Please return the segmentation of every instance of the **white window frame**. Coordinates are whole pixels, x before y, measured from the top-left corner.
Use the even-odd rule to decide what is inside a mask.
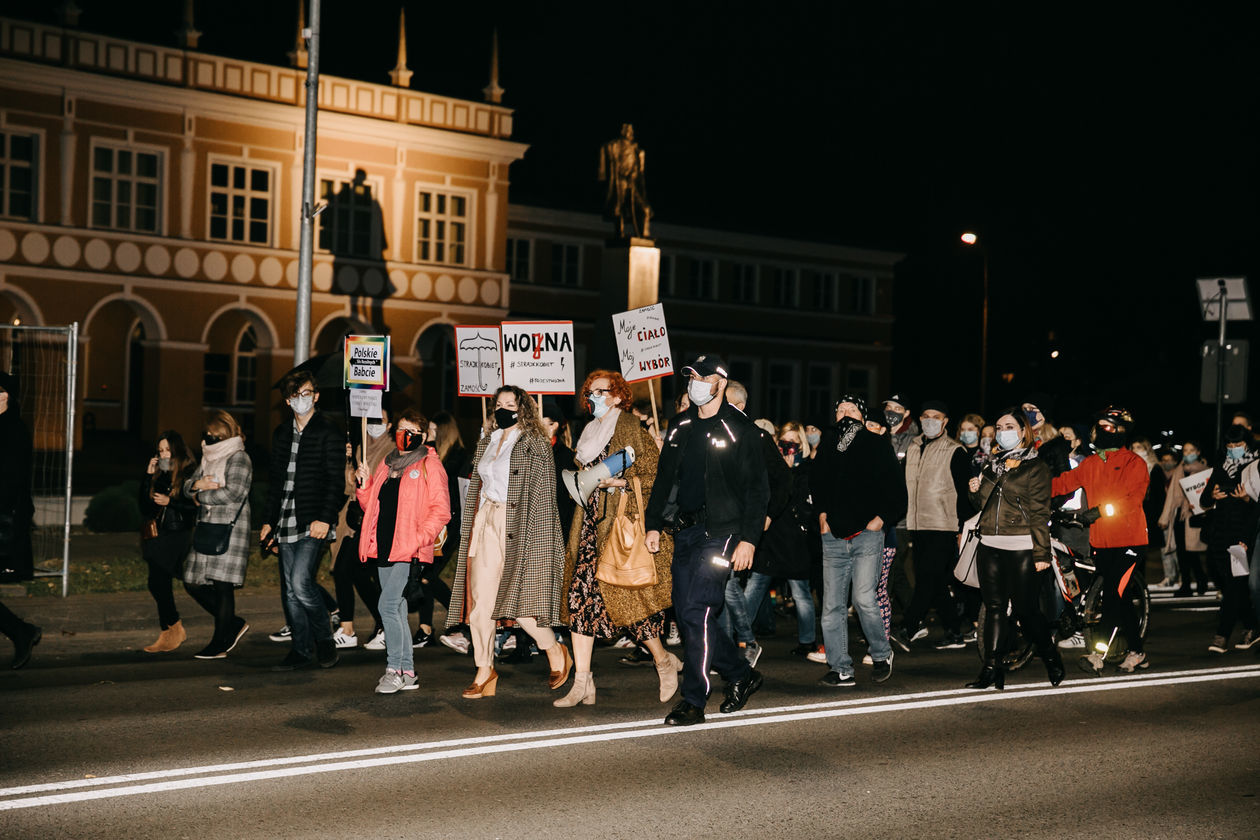
[[[207,155],[205,174],[205,237],[208,242],[264,247],[275,247],[278,233],[278,205],[280,170],[278,165],[268,161],[219,155]],[[234,165],[247,168],[247,184],[249,169],[264,169],[269,171],[268,218],[268,234],[265,242],[253,242],[248,238],[250,219],[249,214],[249,198],[258,193],[248,187],[242,190],[231,186],[231,169]],[[212,214],[212,193],[225,191],[229,197],[229,206],[227,220],[229,236],[222,238],[211,236]],[[245,238],[239,240],[231,237],[231,195],[242,194],[246,197]],[[214,165],[224,165],[229,167],[229,187],[212,187],[212,174]]]
[[[551,240],[549,244],[551,248],[551,256],[550,273],[548,279],[548,285],[558,288],[581,288],[584,268],[584,252],[583,243],[569,240]],[[555,248],[574,248],[577,255],[575,274],[571,282],[558,281],[556,271]]]
[[[663,295],[672,297],[676,296],[677,282],[677,266],[676,255],[662,253],[660,257],[660,264],[658,268],[658,296]],[[668,264],[668,270],[665,269]]]
[[[811,269],[814,281],[812,307],[814,311],[823,312],[839,312],[840,289],[841,287],[840,276],[837,272]],[[830,287],[830,305],[824,305],[820,298],[820,291],[825,285]]]
[[[758,304],[760,296],[759,291],[760,267],[757,263],[735,262],[732,266],[732,300],[738,304]],[[741,286],[745,280],[750,281],[751,295],[746,297],[741,295]],[[746,269],[750,273],[750,277],[741,276]]]
[[[760,409],[777,425],[800,416],[799,408],[800,382],[802,364],[801,359],[772,358],[767,361],[766,368],[765,402]],[[785,390],[787,395],[787,406],[783,416],[774,416],[777,408],[772,406],[771,390]],[[792,370],[790,380],[785,389],[777,386],[775,369],[776,365],[786,365]]]
[[[257,401],[256,394],[258,378],[258,330],[250,323],[246,323],[237,334],[233,346],[231,366],[229,373],[230,386],[229,401],[232,405],[247,408],[252,410]],[[247,399],[241,399],[239,392],[241,383],[240,370],[240,363],[243,357],[253,358],[254,364],[254,372],[253,376],[254,392],[249,395]],[[250,351],[241,351],[241,344],[246,332],[254,329],[254,349]]]
[[[536,240],[532,237],[508,235],[505,244],[505,269],[511,282],[518,282],[533,284],[535,279],[534,264],[534,259],[536,255]],[[525,266],[525,277],[519,278],[515,275],[514,266],[516,256],[514,243],[523,242],[529,246],[529,254],[526,259]]]
[[[43,192],[44,181],[42,169],[46,136],[44,130],[7,124],[0,112],[0,131],[11,137],[15,135],[30,137],[33,145],[32,161],[30,162],[31,178],[31,213],[25,216],[9,213],[8,200],[11,189],[11,167],[7,143],[4,153],[5,157],[0,157],[0,167],[4,168],[3,190],[0,194],[0,218],[34,222],[43,222]]]
[[[145,235],[165,236],[167,228],[167,210],[169,206],[167,191],[169,187],[169,150],[162,146],[93,137],[90,144],[88,168],[89,178],[87,219],[88,227],[93,229],[123,231]],[[155,209],[156,229],[151,231],[139,229],[135,226],[135,203],[131,205],[132,224],[126,228],[115,225],[117,203],[113,200],[117,193],[116,186],[111,192],[111,223],[107,225],[95,224],[95,180],[98,176],[96,168],[96,152],[102,148],[109,149],[115,153],[122,151],[131,152],[134,156],[138,154],[155,154],[158,160],[156,182],[157,205]],[[119,178],[117,173],[109,173],[110,182],[117,185]],[[126,177],[134,186],[137,181],[134,171],[132,175]]]
[[[777,275],[781,272],[787,275],[791,289],[791,300],[787,303],[782,303],[779,296],[778,289],[784,282],[782,277],[772,277],[770,282],[773,287],[771,305],[778,308],[791,309],[798,309],[800,305],[800,277],[801,273],[798,268],[790,266],[775,265],[770,267],[772,272]]]
[[[416,184],[413,194],[412,219],[413,227],[412,246],[414,263],[421,264],[458,266],[472,268],[476,246],[477,209],[475,192],[445,185],[421,182]],[[449,259],[438,260],[431,257],[427,259],[421,259],[421,221],[427,219],[434,223],[452,224],[452,218],[449,213],[440,215],[436,213],[421,214],[422,193],[431,193],[435,197],[444,196],[448,199],[459,198],[464,200],[466,211],[460,222],[464,225],[465,232],[463,260],[456,262]],[[448,254],[451,246],[448,239],[441,243]],[[439,240],[432,236],[428,241],[435,245]]]
[[[370,188],[373,202],[380,212],[372,213],[369,252],[366,256],[347,254],[345,256],[352,259],[365,259],[380,260],[385,247],[384,214],[384,206],[382,199],[384,188],[384,179],[376,175],[369,175],[364,177],[364,183]],[[348,173],[343,171],[317,170],[316,181],[317,201],[323,201],[323,195],[318,193],[322,181],[329,180],[339,187],[354,182],[354,172]],[[325,218],[332,219],[328,214],[335,211],[331,205],[318,216],[319,227],[316,231],[315,242],[316,249],[321,253],[334,254],[333,250],[320,247],[319,242]]]
[[[853,280],[851,308],[854,313],[860,315],[873,315],[877,312],[878,278],[872,275],[851,275]],[[866,306],[861,308],[857,305],[859,284],[867,287],[868,293]]]
[[[687,281],[687,298],[694,300],[715,300],[718,296],[718,262],[717,258],[694,255],[689,255],[689,271]],[[707,278],[708,290],[702,289],[697,293],[696,284],[699,280],[702,286]],[[706,279],[703,275],[703,266],[708,267],[708,275]],[[697,277],[697,270],[701,271],[701,276]]]

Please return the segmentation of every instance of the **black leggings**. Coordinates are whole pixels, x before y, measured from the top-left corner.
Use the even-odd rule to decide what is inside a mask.
[[[182,564],[189,547],[190,531],[174,531],[164,533],[143,543],[142,554],[148,566],[147,587],[157,606],[160,628],[164,630],[181,620],[173,594],[173,580],[182,577]]]
[[[1093,554],[1098,570],[1104,582],[1102,613],[1111,626],[1117,626],[1124,635],[1129,650],[1135,653],[1144,653],[1143,641],[1140,636],[1136,610],[1128,594],[1132,586],[1143,585],[1143,569],[1145,546],[1136,547],[1094,548]],[[1119,588],[1127,573],[1130,577],[1122,594]]]
[[[1240,620],[1245,630],[1255,630],[1257,626],[1256,614],[1252,607],[1248,576],[1233,577],[1228,549],[1221,550],[1209,549],[1208,554],[1210,566],[1217,581],[1221,597],[1217,634],[1228,640],[1235,626]]]
[[[960,627],[959,614],[949,586],[958,553],[957,535],[950,531],[928,531],[918,530],[910,532],[912,544],[912,559],[915,572],[915,584],[913,598],[904,615],[904,624],[908,632],[913,634],[924,621],[930,608],[935,606],[939,620],[948,634],[958,634]]]
[[[1208,577],[1204,569],[1203,552],[1187,550],[1186,544],[1185,521],[1177,520],[1174,525],[1173,529],[1180,573],[1180,592],[1190,593],[1192,579],[1197,582],[1197,592],[1201,595],[1207,592]]]
[[[235,613],[235,584],[214,580],[210,585],[192,585],[185,583],[185,591],[208,613],[214,617],[215,627],[212,642],[226,645],[237,621]]]
[[[1033,560],[1032,550],[1002,550],[981,544],[977,549],[976,561],[981,595],[986,610],[985,621],[985,644],[984,658],[986,666],[993,667],[1008,650],[1011,635],[1007,618],[1007,603],[1011,604],[1014,614],[1025,634],[1042,656],[1047,655],[1053,650],[1048,620],[1040,608],[1040,579]]]
[[[333,572],[340,622],[353,622],[356,610],[355,590],[375,620],[375,629],[382,626],[378,603],[381,593],[375,562],[362,563],[358,555],[359,546],[357,534],[344,538],[338,551]]]

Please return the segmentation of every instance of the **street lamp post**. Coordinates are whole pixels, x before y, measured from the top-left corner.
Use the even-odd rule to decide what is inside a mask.
[[[307,42],[308,60],[306,83],[305,123],[298,281],[294,343],[294,365],[300,364],[308,359],[310,354],[310,335],[314,226],[315,217],[322,208],[315,207],[315,180],[318,103],[320,0],[310,0],[308,29],[303,34]]]
[[[980,398],[979,400],[981,413],[987,412],[988,350],[989,297],[989,266],[987,249],[980,242],[976,233],[968,231],[960,235],[960,240],[967,246],[978,246],[982,257],[983,267],[983,289],[981,327]]]

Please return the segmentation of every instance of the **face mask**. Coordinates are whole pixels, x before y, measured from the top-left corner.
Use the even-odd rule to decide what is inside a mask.
[[[1037,425],[1039,412],[1035,410],[1030,411],[1023,411],[1024,415],[1030,427]]]
[[[1164,461],[1160,464],[1162,469],[1166,472],[1170,472],[1174,469],[1175,465],[1172,461]]]
[[[1113,431],[1106,431],[1097,426],[1094,441],[1096,448],[1101,449],[1111,449],[1118,448],[1123,445],[1123,437],[1119,432]]]
[[[222,440],[221,437],[207,433],[202,437],[203,444],[208,446],[216,444]]]
[[[960,441],[964,444],[970,446],[976,444],[979,438],[978,433],[974,430],[964,430],[960,432]]]
[[[1022,434],[1019,430],[1012,429],[1008,430],[998,430],[996,433],[996,440],[998,448],[1003,451],[1008,451],[1014,449],[1021,443],[1022,438]]]
[[[703,406],[711,402],[715,395],[711,392],[712,384],[698,379],[692,379],[688,386],[688,395],[692,403],[697,406]]]
[[[1241,460],[1246,453],[1246,446],[1234,446],[1232,447],[1227,447],[1226,452],[1229,459],[1234,460]]]
[[[811,447],[817,447],[820,441],[821,435],[820,433],[809,433],[805,436],[808,442]]]
[[[933,439],[939,436],[943,430],[943,421],[938,419],[930,418],[921,418],[921,428],[926,438]]]
[[[404,429],[398,429],[395,433],[395,439],[396,445],[399,451],[414,451],[422,446],[424,441],[424,437],[423,433],[413,431]]]
[[[500,429],[506,429],[512,427],[517,422],[518,416],[518,412],[513,410],[501,407],[496,409],[494,413],[496,424]]]
[[[987,452],[991,450],[994,442],[994,438],[990,437],[984,437],[980,439],[980,448]]]
[[[594,395],[589,398],[593,415],[597,420],[606,415],[610,408],[607,397],[600,395]]]
[[[314,405],[314,397],[313,396],[294,396],[288,401],[289,405],[296,415],[303,416],[309,413],[312,409]]]
[[[1150,456],[1148,452],[1144,449],[1139,448],[1137,449],[1133,449],[1133,453],[1144,460],[1148,460]]]
[[[1183,459],[1187,463],[1194,463],[1198,461],[1200,457],[1199,453],[1185,453]]]
[[[171,467],[171,457],[160,457],[158,460],[158,469],[162,471],[170,471]]]
[[[366,429],[369,436],[375,439],[379,438],[386,432],[388,427],[387,424],[381,423],[368,423]]]
[[[890,431],[895,431],[900,427],[905,415],[899,412],[889,410],[884,412],[884,415],[887,422],[887,426]]]

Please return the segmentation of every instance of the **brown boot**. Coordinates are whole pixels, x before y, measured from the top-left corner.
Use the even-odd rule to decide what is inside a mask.
[[[146,646],[143,650],[150,653],[167,652],[177,649],[186,639],[186,632],[182,625],[182,621],[177,621],[166,629],[162,630],[158,638],[153,644]]]

